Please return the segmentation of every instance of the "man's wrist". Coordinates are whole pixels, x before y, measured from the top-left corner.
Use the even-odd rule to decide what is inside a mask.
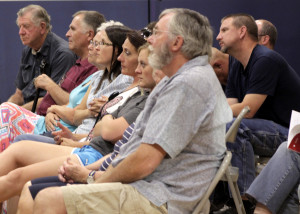
[[[89,184],[91,184],[95,182],[95,175],[96,171],[94,170],[90,171],[90,172],[87,177],[86,179],[86,183]]]
[[[57,90],[57,87],[60,88],[55,82],[51,81],[46,85],[45,90],[48,91],[50,94],[51,90]]]

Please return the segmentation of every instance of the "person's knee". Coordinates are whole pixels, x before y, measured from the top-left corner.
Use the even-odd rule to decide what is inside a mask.
[[[31,181],[28,181],[23,187],[20,198],[18,205],[18,211],[20,211],[20,213],[25,213],[24,210],[27,210],[30,205],[31,207],[33,202],[33,198],[32,198],[29,190],[29,186],[32,186]]]
[[[24,180],[24,176],[22,175],[24,175],[23,168],[18,168],[16,169],[11,171],[6,175],[8,183],[9,183],[11,187],[15,187],[20,186],[20,188],[21,190],[23,186],[26,181],[22,181]]]
[[[63,195],[60,187],[51,187],[40,191],[37,195],[34,201],[34,212],[32,213],[47,213],[51,210],[51,213],[63,214],[66,214],[66,210],[65,208]]]

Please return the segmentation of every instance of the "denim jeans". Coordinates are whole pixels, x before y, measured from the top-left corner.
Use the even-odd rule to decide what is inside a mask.
[[[265,167],[251,185],[249,189],[247,190],[247,194],[254,198],[257,201],[265,205],[269,208],[272,213],[281,214],[298,214],[299,210],[299,200],[297,194],[297,190],[299,185],[300,173],[300,154],[287,149],[287,142],[281,143],[281,145]]]
[[[269,120],[259,119],[242,119],[237,135],[235,143],[231,143],[227,142],[227,149],[232,152],[232,165],[239,168],[239,173],[238,184],[241,195],[244,195],[246,191],[249,187],[255,178],[255,155],[270,157],[274,154],[281,143],[287,140],[288,128],[284,127]],[[226,129],[228,130],[231,125],[235,119],[232,122],[227,124]]]

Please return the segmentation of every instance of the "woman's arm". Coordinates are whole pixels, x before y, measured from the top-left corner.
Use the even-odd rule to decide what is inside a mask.
[[[65,122],[71,125],[75,125],[73,123],[74,113],[73,109],[66,106],[52,105],[52,106],[48,108],[47,112],[47,116],[50,113],[56,114],[57,116]]]
[[[113,143],[122,138],[122,136],[124,132],[129,125],[127,121],[126,121],[124,117],[121,117],[114,119],[112,115],[105,115],[96,125],[93,132],[93,136],[95,137],[100,136],[105,140],[113,142]]]
[[[73,118],[72,125],[79,126],[82,122],[85,119],[93,116],[87,107],[87,102],[89,94],[91,90],[91,85],[90,85],[82,100],[80,104],[73,109],[72,110]]]

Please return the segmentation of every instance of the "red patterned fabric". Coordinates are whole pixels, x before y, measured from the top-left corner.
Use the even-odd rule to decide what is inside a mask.
[[[31,112],[31,111],[26,110],[26,109],[12,103],[6,102],[0,105],[0,139],[1,143],[0,144],[0,152],[4,151],[14,140],[15,137],[22,134],[29,133],[27,134],[32,134],[34,130],[36,124],[40,116]]]

